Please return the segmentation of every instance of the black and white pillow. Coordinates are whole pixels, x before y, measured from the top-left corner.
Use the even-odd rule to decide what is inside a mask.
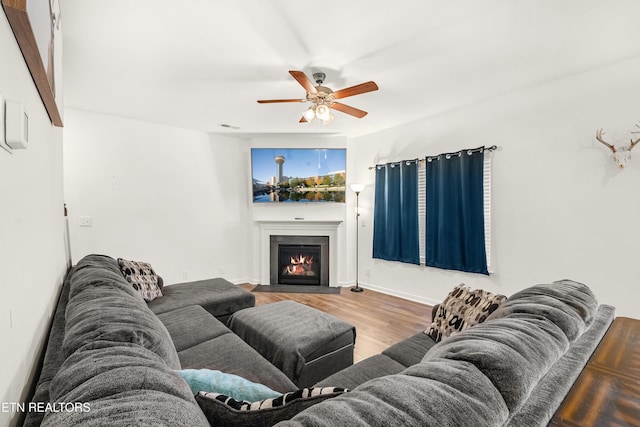
[[[276,397],[255,402],[239,401],[223,394],[215,393],[200,392],[194,397],[211,424],[217,426],[271,426],[281,421],[287,420],[309,407],[326,399],[338,396],[349,390],[335,387],[317,387],[315,388],[305,388]]]
[[[437,342],[453,334],[460,332],[465,329],[474,325],[484,322],[490,314],[498,308],[508,297],[479,289],[472,290],[469,286],[462,284],[457,286],[450,292],[446,298],[437,308],[432,324],[424,332]]]
[[[144,300],[148,302],[162,296],[161,281],[160,277],[156,274],[149,263],[122,259],[123,258],[118,258],[118,264],[122,273],[127,281],[140,293]]]

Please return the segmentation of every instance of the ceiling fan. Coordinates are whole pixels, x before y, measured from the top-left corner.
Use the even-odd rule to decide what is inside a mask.
[[[306,91],[306,99],[291,99],[257,100],[258,103],[304,102],[311,102],[313,105],[306,110],[299,122],[302,123],[310,122],[316,117],[322,121],[324,125],[330,124],[334,119],[331,109],[339,111],[353,116],[359,118],[366,116],[367,112],[336,101],[338,99],[378,90],[378,87],[375,82],[371,81],[336,91],[322,85],[326,77],[325,73],[319,72],[314,73],[313,77],[317,85],[315,87],[309,78],[301,71],[290,70],[289,72],[303,87]]]

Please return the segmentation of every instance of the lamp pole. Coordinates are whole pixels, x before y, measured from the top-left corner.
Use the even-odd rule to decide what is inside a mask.
[[[364,185],[360,184],[352,184],[351,188],[354,192],[356,196],[356,258],[355,262],[356,270],[356,274],[355,287],[350,288],[352,292],[363,292],[364,289],[359,287],[359,231],[359,218],[360,214],[359,209],[359,196],[360,192],[364,189]]]

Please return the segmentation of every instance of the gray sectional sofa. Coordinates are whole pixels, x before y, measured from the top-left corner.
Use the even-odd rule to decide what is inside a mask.
[[[124,278],[115,259],[100,255],[91,255],[84,258],[67,274],[54,318],[41,372],[32,402],[50,403],[54,409],[65,402],[90,403],[90,412],[64,411],[47,413],[34,411],[27,412],[25,426],[107,425],[209,425],[187,384],[176,374],[175,370],[206,368],[238,375],[283,393],[297,390],[295,384],[251,347],[230,331],[220,319],[225,319],[236,310],[256,305],[254,295],[223,280],[203,281],[164,287],[164,297],[147,304]]]
[[[598,304],[588,287],[570,280],[534,286],[513,295],[483,323],[437,343],[423,333],[416,334],[376,355],[322,380],[317,386],[345,387],[351,390],[306,408],[292,418],[277,424],[284,426],[484,426],[533,426],[546,425],[613,320],[614,307]],[[60,405],[67,401],[89,403],[90,411],[29,412],[25,426],[140,425],[195,426],[217,425],[216,420],[207,420],[186,383],[176,373],[175,369],[204,367],[236,374],[284,393],[297,389],[289,379],[228,329],[211,311],[186,298],[184,304],[170,301],[147,305],[126,281],[112,258],[94,255],[82,259],[67,276],[55,315],[42,369],[33,401]],[[218,315],[224,318],[232,313],[223,309]],[[160,305],[172,305],[166,312]]]
[[[352,389],[347,398],[333,399],[306,411],[282,426],[312,426],[321,421],[327,425],[380,425],[377,420],[398,420],[397,426],[546,426],[615,318],[615,309],[611,306],[598,304],[593,294],[586,285],[567,280],[529,287],[514,294],[482,323],[437,343],[424,333],[418,333],[374,356],[320,381],[318,386],[333,385]]]

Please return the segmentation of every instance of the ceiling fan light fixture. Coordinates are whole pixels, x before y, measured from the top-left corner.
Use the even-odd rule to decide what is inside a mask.
[[[314,73],[313,77],[317,85],[317,87],[302,71],[290,70],[289,73],[306,91],[306,97],[303,99],[278,99],[258,100],[257,102],[261,104],[300,102],[311,102],[311,107],[304,111],[299,121],[301,123],[310,122],[316,117],[323,121],[324,125],[328,125],[334,121],[334,116],[331,114],[333,109],[360,119],[366,116],[367,112],[336,101],[336,100],[374,91],[379,89],[376,83],[372,81],[367,82],[335,91],[330,88],[323,85],[326,75],[320,72]]]
[[[307,121],[308,122],[310,122],[315,118],[316,114],[314,110],[314,107],[312,106],[303,113],[303,115]]]
[[[324,121],[329,119],[331,115],[329,107],[325,105],[321,104],[316,107],[316,109],[315,113],[318,118]]]

